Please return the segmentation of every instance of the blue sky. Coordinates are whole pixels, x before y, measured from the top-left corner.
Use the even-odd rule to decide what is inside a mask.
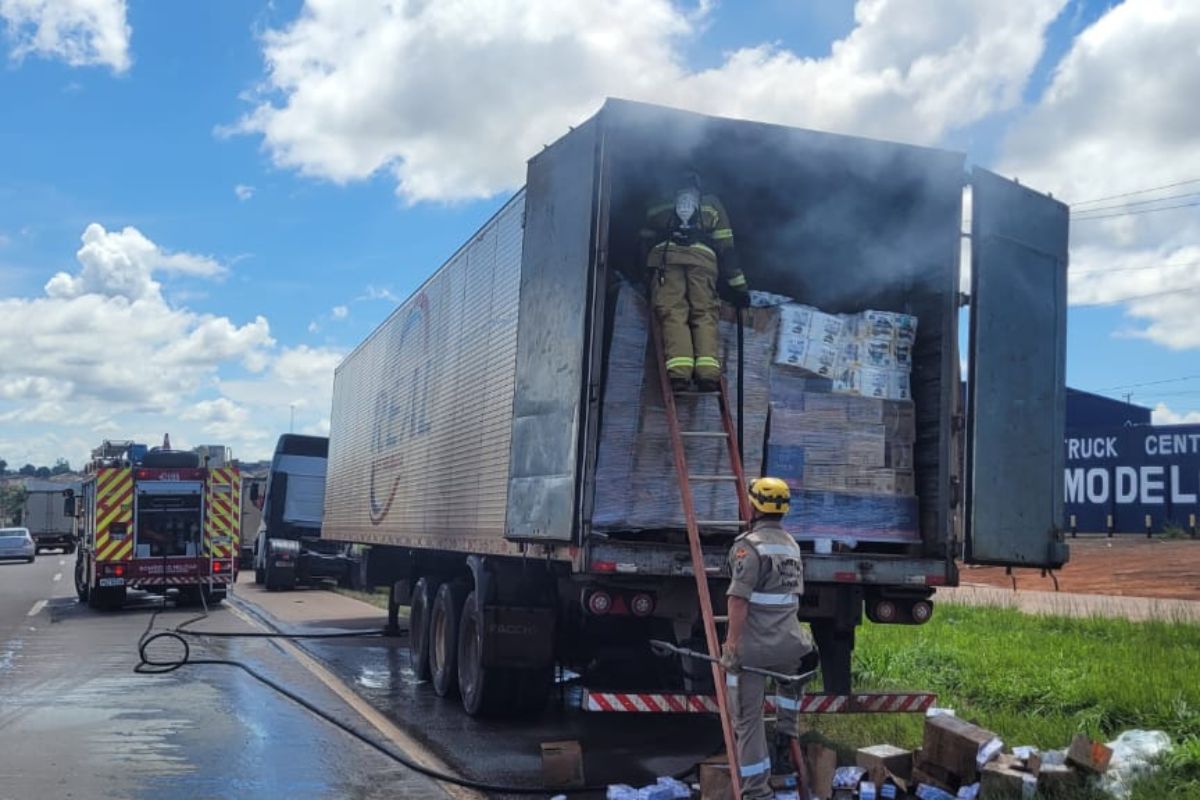
[[[1018,10],[930,14],[927,31],[898,23],[914,17],[912,0],[849,2],[670,3],[614,4],[647,16],[646,31],[622,19],[561,19],[532,0],[521,3],[520,23],[492,22],[495,47],[482,56],[456,39],[438,51],[466,73],[395,54],[373,32],[395,24],[395,51],[418,24],[366,18],[351,33],[298,2],[68,0],[66,6],[108,6],[125,24],[126,68],[87,35],[121,38],[119,25],[85,16],[76,28],[52,31],[42,0],[23,0],[1,26],[0,109],[0,299],[14,312],[44,319],[93,290],[111,298],[116,290],[79,288],[52,299],[45,288],[55,273],[82,274],[81,235],[94,223],[110,236],[132,226],[150,243],[146,262],[122,261],[128,243],[97,234],[95,264],[144,271],[162,290],[145,296],[162,324],[143,332],[134,313],[125,329],[66,314],[92,340],[144,336],[147,349],[112,347],[115,371],[143,358],[161,362],[171,324],[186,332],[208,324],[229,340],[222,356],[199,360],[196,382],[174,376],[171,390],[142,403],[129,388],[153,382],[155,373],[131,375],[128,385],[93,390],[36,327],[0,372],[24,388],[0,395],[0,455],[11,461],[77,459],[97,439],[177,430],[185,444],[228,437],[243,456],[260,457],[295,411],[297,430],[323,431],[330,365],[357,343],[509,196],[534,145],[595,109],[604,93],[667,101],[675,105],[965,150],[974,164],[1028,171],[1030,184],[1062,194],[1093,189],[1097,197],[1200,175],[1181,163],[1165,174],[1128,166],[1099,176],[1061,165],[1052,141],[1031,143],[1030,125],[1062,130],[1065,103],[1045,101],[1060,64],[1116,3],[1021,0]],[[1077,300],[1113,304],[1071,310],[1068,364],[1071,385],[1095,390],[1200,373],[1195,322],[1168,307],[1133,316],[1119,298],[1143,293],[1127,280],[1081,285]],[[1187,258],[1196,241],[1180,237],[1177,218],[1164,235],[1159,228],[1087,233],[1072,267],[1096,271]],[[479,70],[510,53],[516,76],[535,55],[564,86],[542,98],[459,96],[496,78]],[[602,42],[566,67],[522,44],[541,23],[541,13],[568,39],[599,27],[628,42]],[[1200,410],[1200,380],[1132,390],[1136,401],[1165,401],[1175,416]],[[660,59],[618,68],[612,53],[642,53],[657,46],[666,54]],[[980,67],[987,58],[951,63],[963,46],[1006,55]],[[858,89],[817,91],[805,84],[833,76]],[[945,86],[973,69],[975,84],[944,100]],[[947,61],[940,77],[918,67],[922,53]],[[469,120],[478,111],[489,134],[506,142],[497,152]],[[1126,6],[1165,6],[1196,22],[1184,4],[1130,1]],[[902,76],[895,91],[876,86],[896,71]],[[169,266],[167,253],[197,259]],[[832,57],[838,39],[853,56]],[[1063,80],[1062,93],[1086,89]],[[383,113],[392,102],[407,115]],[[433,79],[413,74],[427,64]],[[1130,270],[1126,279],[1155,277]]]

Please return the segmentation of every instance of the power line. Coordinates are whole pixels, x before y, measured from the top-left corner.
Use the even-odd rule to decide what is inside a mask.
[[[1076,303],[1071,305],[1077,308],[1093,307],[1115,305],[1129,302],[1182,293],[1188,293],[1200,291],[1200,285],[1195,286],[1178,288],[1140,295],[1132,296],[1111,300],[1086,303]]]
[[[1097,393],[1105,393],[1120,390],[1187,381],[1200,379],[1200,374],[1195,374],[1186,376],[1137,383],[1118,385],[1096,390],[1091,390]]]
[[[1071,204],[1072,207],[1126,197],[1139,195],[1176,187],[1200,183],[1200,177],[1169,184],[1138,190],[1096,198],[1090,200],[1080,201]]]
[[[1200,205],[1200,201],[1154,208],[1092,216],[1076,217],[1072,215],[1071,220],[1077,222],[1088,221],[1127,216],[1131,216],[1169,210],[1191,207]]]
[[[1200,260],[1195,261],[1157,264],[1153,265],[1146,265],[1130,267],[1122,267],[1087,270],[1077,272],[1071,271],[1068,275],[1079,277],[1110,273],[1164,269],[1169,269],[1177,267],[1184,267],[1200,264]]]
[[[1097,212],[1141,206],[1150,205],[1167,201],[1196,197],[1200,197],[1200,192],[1190,192],[1181,194],[1171,195],[1145,200],[1114,204],[1107,206],[1099,206],[1080,210],[1078,214],[1090,214]]]

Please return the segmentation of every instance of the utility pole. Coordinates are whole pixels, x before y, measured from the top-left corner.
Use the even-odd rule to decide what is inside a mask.
[[[1127,404],[1131,404],[1132,398],[1132,392],[1126,392],[1125,395],[1125,400]]]
[[[294,416],[295,404],[294,403],[290,404],[289,403],[290,415],[289,434],[290,433],[294,432]]]

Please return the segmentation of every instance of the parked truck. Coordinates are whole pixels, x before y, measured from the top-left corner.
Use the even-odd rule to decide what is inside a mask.
[[[805,596],[800,610],[818,642],[825,690],[847,693],[855,631],[864,615],[883,623],[919,624],[930,618],[934,588],[958,584],[957,557],[969,563],[1057,568],[1068,556],[1061,529],[1067,209],[1061,202],[980,168],[966,170],[963,154],[608,100],[598,113],[529,160],[526,185],[338,366],[335,375],[322,537],[371,545],[365,570],[375,584],[391,586],[391,611],[409,604],[412,668],[441,695],[459,695],[469,714],[531,713],[543,707],[556,663],[581,674],[583,682],[641,690],[713,691],[705,672],[653,658],[647,640],[696,641],[699,613],[687,546],[680,530],[599,530],[594,523],[597,456],[607,384],[615,283],[637,267],[637,231],[657,181],[687,168],[698,171],[727,207],[750,285],[838,313],[877,309],[911,313],[921,321],[911,359],[919,539],[906,545],[863,543],[822,553],[803,541]],[[726,556],[735,531],[703,529],[705,566],[719,603],[727,575]],[[962,292],[963,197],[971,193],[970,298]],[[969,352],[959,352],[959,318],[969,304]],[[966,409],[959,402],[960,361],[969,371]],[[965,475],[957,454],[965,438]]]
[[[255,540],[254,559],[255,581],[270,591],[293,589],[298,584],[309,584],[328,579],[344,583],[357,567],[357,561],[347,543],[321,537],[328,445],[328,438],[288,433],[279,437],[265,484],[253,483],[250,488],[250,503],[261,506],[260,520]]]
[[[34,540],[37,551],[50,548],[61,548],[67,555],[74,552],[76,544],[73,518],[65,513],[63,498],[78,493],[81,487],[80,483],[60,483],[30,480],[26,482],[26,494],[22,512],[22,525],[29,530]]]
[[[175,590],[182,602],[214,604],[224,599],[236,575],[240,505],[239,480],[236,467],[228,466],[228,458],[214,459],[211,454],[169,449],[169,443],[154,449],[129,441],[105,441],[93,451],[80,494],[64,500],[64,511],[75,519],[79,544],[75,569],[75,586],[79,600],[94,608],[110,610],[122,607],[129,588],[160,594]]]

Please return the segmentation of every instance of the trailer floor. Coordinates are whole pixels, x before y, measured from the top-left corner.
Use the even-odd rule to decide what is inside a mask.
[[[1155,538],[1126,534],[1109,539],[1105,536],[1082,536],[1067,540],[1071,550],[1069,563],[1057,575],[1059,592],[1188,600],[1200,600],[1200,540]],[[977,585],[1013,588],[1013,580],[1002,568],[961,566],[960,582],[964,586]],[[1013,570],[1017,589],[1054,592],[1056,586],[1050,576],[1042,577],[1039,570]]]

